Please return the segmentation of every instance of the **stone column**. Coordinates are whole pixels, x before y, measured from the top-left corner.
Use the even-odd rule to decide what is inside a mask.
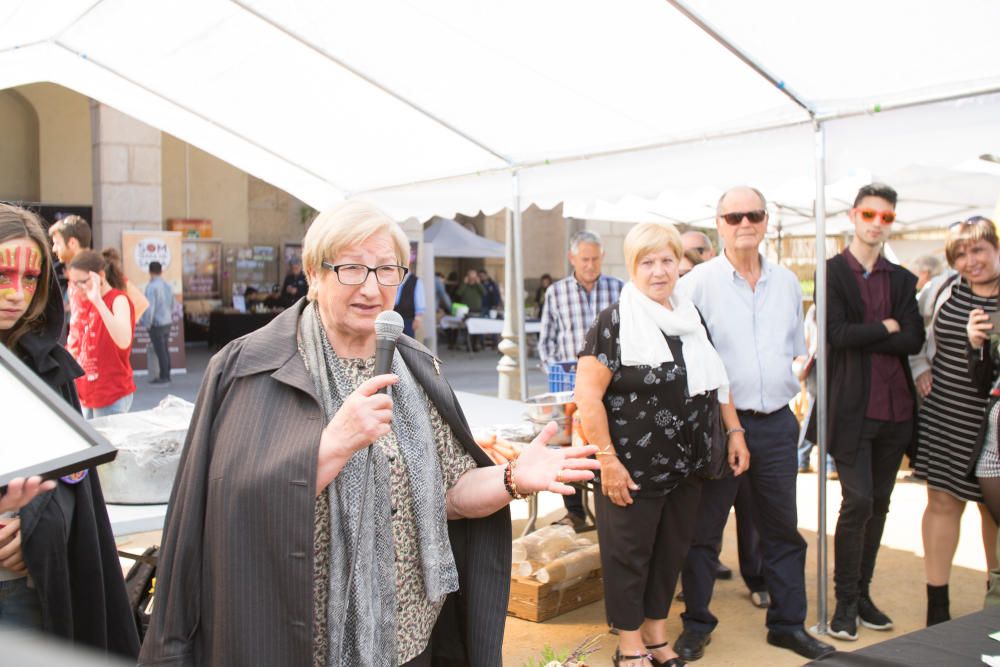
[[[129,229],[162,229],[161,146],[161,131],[92,99],[90,103],[93,176],[93,215],[94,247],[99,250],[106,247],[121,248],[121,231]]]

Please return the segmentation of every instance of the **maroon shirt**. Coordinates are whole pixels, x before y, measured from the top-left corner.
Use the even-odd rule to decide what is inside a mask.
[[[914,400],[907,382],[902,360],[895,356],[873,352],[871,356],[871,368],[869,397],[864,418],[893,422],[904,422],[913,418]],[[849,250],[845,249],[843,254],[854,274],[859,287],[864,307],[864,323],[879,323],[892,317],[890,289],[890,273],[892,266],[884,257],[880,256],[869,274]]]

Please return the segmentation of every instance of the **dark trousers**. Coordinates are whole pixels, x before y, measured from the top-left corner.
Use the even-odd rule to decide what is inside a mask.
[[[404,318],[404,326],[403,333],[411,338],[415,338],[414,318]]]
[[[662,619],[667,617],[676,586],[695,527],[695,512],[698,506],[701,484],[699,478],[689,478],[665,496],[646,498],[634,498],[633,504],[626,507],[617,506],[601,493],[594,494],[603,579],[607,583],[604,590],[607,619],[611,626],[624,630],[638,630],[645,618]]]
[[[835,535],[834,581],[837,601],[848,603],[868,594],[897,472],[912,435],[913,424],[911,420],[898,423],[865,419],[856,456],[852,462],[836,458],[842,492],[842,502]]]
[[[753,522],[753,505],[752,490],[749,475],[741,475],[740,480],[734,504],[737,535],[739,566],[741,576],[750,592],[766,591],[766,585],[763,569],[763,563],[759,546],[759,537]]]
[[[564,505],[568,513],[582,519],[586,516],[582,501],[581,495],[579,490],[575,490],[573,494],[563,496]]]
[[[157,359],[157,363],[159,368],[159,379],[164,380],[170,380],[171,368],[171,364],[168,344],[171,325],[155,325],[150,327],[148,331],[150,340]]]
[[[798,424],[790,410],[784,408],[768,415],[740,414],[751,456],[748,476],[753,504],[752,514],[758,534],[764,574],[771,601],[766,620],[767,627],[774,632],[787,633],[802,629],[806,614],[806,596],[804,578],[806,543],[797,530],[796,492]],[[703,484],[694,537],[682,575],[686,609],[682,616],[684,628],[710,634],[719,622],[709,609],[715,581],[715,565],[723,531],[742,480],[731,478],[707,481]]]

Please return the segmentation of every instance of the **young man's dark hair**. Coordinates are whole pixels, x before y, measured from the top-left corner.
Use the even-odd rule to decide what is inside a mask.
[[[866,196],[878,197],[887,201],[895,208],[898,198],[897,192],[891,187],[883,183],[871,183],[860,188],[852,206],[857,207]]]
[[[68,243],[70,239],[75,239],[79,242],[80,249],[87,249],[91,247],[92,235],[91,227],[85,219],[77,215],[70,215],[56,222],[50,229],[50,235],[57,232],[62,236],[64,242]]]
[[[150,261],[148,268],[148,272],[153,275],[162,275],[162,266],[160,262],[156,261]]]

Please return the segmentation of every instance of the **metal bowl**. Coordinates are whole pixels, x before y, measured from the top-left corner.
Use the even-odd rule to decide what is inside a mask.
[[[528,399],[524,402],[527,410],[526,416],[539,432],[550,421],[554,421],[561,427],[549,441],[550,445],[569,445],[572,440],[572,426],[571,415],[575,408],[572,391],[565,391],[542,394]]]

